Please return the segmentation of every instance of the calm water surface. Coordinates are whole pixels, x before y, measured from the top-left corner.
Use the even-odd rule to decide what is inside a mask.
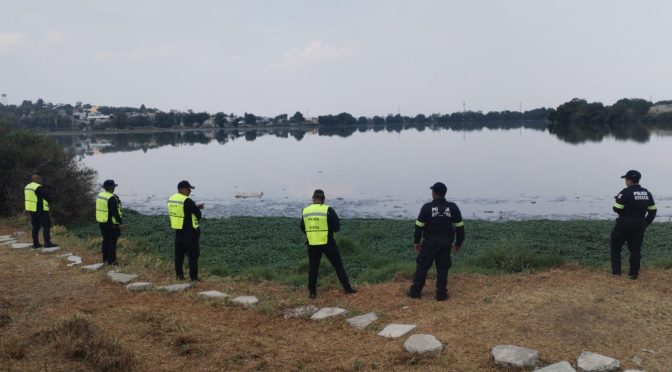
[[[607,136],[598,142],[569,143],[544,130],[519,128],[515,129],[484,129],[476,131],[440,130],[355,131],[344,136],[319,135],[317,131],[269,133],[261,131],[156,133],[149,135],[109,134],[94,136],[56,136],[57,141],[82,151],[84,164],[98,170],[101,181],[111,177],[120,185],[116,191],[125,206],[147,213],[165,213],[165,201],[174,192],[178,181],[186,179],[196,186],[192,196],[197,202],[206,202],[206,217],[240,215],[297,217],[316,187],[324,189],[329,203],[344,217],[414,218],[422,204],[431,198],[429,186],[438,180],[448,184],[448,199],[457,202],[466,218],[497,219],[528,219],[613,218],[613,196],[624,187],[620,176],[629,169],[637,169],[643,173],[642,185],[652,190],[658,206],[660,220],[669,220],[672,204],[671,173],[672,137],[666,132],[652,132],[646,141],[623,140]],[[264,192],[261,198],[237,199],[235,195],[244,192]]]

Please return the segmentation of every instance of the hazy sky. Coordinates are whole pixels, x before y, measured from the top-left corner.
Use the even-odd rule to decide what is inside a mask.
[[[360,116],[401,112],[407,114],[461,111],[463,101],[470,110],[517,110],[521,101],[524,109],[556,105],[577,96],[610,104],[624,96],[672,100],[672,1],[578,0],[395,0],[141,1],[64,0],[24,1],[0,0],[0,92],[8,94],[10,104],[26,99],[71,103],[82,101],[98,105],[135,106],[216,111],[270,115],[300,111],[311,116],[346,111]]]

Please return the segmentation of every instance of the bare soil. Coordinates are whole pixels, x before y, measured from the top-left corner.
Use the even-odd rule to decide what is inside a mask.
[[[443,302],[433,301],[433,281],[429,282],[422,300],[410,300],[403,295],[409,279],[401,277],[390,283],[360,287],[360,293],[348,296],[334,288],[320,290],[317,300],[308,300],[303,291],[271,283],[247,283],[232,279],[207,278],[185,293],[165,294],[158,291],[131,293],[124,286],[106,279],[107,268],[96,273],[67,265],[63,259],[26,250],[13,250],[3,245],[0,249],[0,371],[46,371],[131,370],[146,371],[191,370],[195,371],[244,370],[423,370],[476,371],[503,370],[491,361],[489,351],[496,344],[514,344],[539,350],[543,365],[566,360],[576,367],[576,359],[582,351],[592,351],[620,359],[622,367],[656,371],[672,371],[672,271],[643,271],[637,281],[613,277],[606,272],[572,265],[539,273],[502,276],[458,275],[449,277],[450,300]],[[348,326],[342,318],[318,322],[307,319],[283,319],[284,309],[306,303],[347,308],[352,315],[373,311],[382,317],[364,332]],[[403,351],[403,340],[389,340],[375,335],[387,323],[412,323],[418,325],[417,333],[431,333],[445,344],[445,351],[438,356],[414,357]],[[261,303],[253,308],[197,299],[197,292],[212,289],[238,295],[252,294],[260,297]],[[169,283],[171,278],[148,269],[137,278],[158,284]],[[62,250],[82,255],[86,264],[100,261],[98,252],[76,248]],[[0,235],[11,233],[14,229],[0,228]],[[636,355],[644,361],[638,367],[633,360]]]

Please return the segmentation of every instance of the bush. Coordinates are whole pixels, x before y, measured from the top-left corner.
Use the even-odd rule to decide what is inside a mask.
[[[69,153],[56,143],[40,135],[24,130],[13,130],[0,118],[0,183],[0,215],[9,216],[24,212],[24,186],[30,182],[31,175],[35,173],[42,175],[45,188],[54,194],[54,200],[50,205],[51,213],[57,221],[67,222],[92,216],[94,207],[95,185],[96,172],[89,168],[82,167],[76,159],[74,155]]]
[[[564,264],[564,259],[556,255],[541,255],[526,246],[524,239],[520,236],[516,236],[510,239],[502,239],[497,242],[490,248],[479,255],[473,260],[472,265],[491,270],[508,273],[514,273],[557,266]]]

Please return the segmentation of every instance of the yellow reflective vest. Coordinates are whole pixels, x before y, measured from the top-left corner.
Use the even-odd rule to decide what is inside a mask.
[[[189,197],[181,194],[177,193],[170,197],[167,204],[170,218],[171,229],[182,230],[184,225],[185,212],[184,211],[184,203]],[[198,220],[196,216],[192,214],[192,226],[195,230],[199,227]]]
[[[39,184],[34,182],[30,182],[24,189],[25,210],[29,212],[36,212],[37,210],[38,197],[36,193],[37,188],[42,186]],[[46,200],[42,199],[42,211],[49,211],[49,205]]]
[[[302,215],[306,234],[309,246],[318,245],[326,245],[328,242],[328,227],[327,214],[329,206],[325,204],[313,204],[303,209]]]
[[[96,218],[97,222],[102,223],[108,222],[109,216],[109,212],[108,203],[110,198],[115,197],[115,194],[111,193],[107,191],[103,191],[98,194],[96,201]],[[117,200],[117,206],[119,215],[121,218],[122,214],[121,204],[119,200]],[[119,223],[114,216],[112,219],[112,224],[118,225]]]

